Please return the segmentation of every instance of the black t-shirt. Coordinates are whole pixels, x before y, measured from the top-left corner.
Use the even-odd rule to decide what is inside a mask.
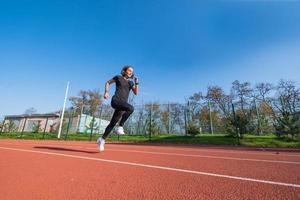
[[[128,102],[129,93],[133,86],[134,85],[132,81],[127,80],[120,75],[116,75],[118,76],[113,77],[113,81],[114,79],[116,84],[116,89],[115,93],[113,97],[113,99],[115,99]]]

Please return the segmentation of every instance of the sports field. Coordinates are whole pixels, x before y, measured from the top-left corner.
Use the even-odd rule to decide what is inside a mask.
[[[62,141],[41,141],[1,139],[0,144],[0,192],[2,200],[25,199],[164,199],[264,199],[300,199],[300,153],[297,149],[291,150],[284,149],[270,150],[224,147],[211,147],[172,145],[164,145],[106,144],[105,152],[99,153],[94,142]]]

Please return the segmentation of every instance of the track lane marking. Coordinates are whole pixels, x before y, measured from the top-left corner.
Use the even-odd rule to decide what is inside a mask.
[[[289,187],[300,188],[300,185],[298,184],[287,183],[265,180],[249,178],[234,176],[220,174],[203,172],[199,171],[181,169],[177,168],[166,167],[153,165],[149,165],[138,163],[129,162],[113,160],[96,158],[80,156],[72,155],[68,154],[56,153],[44,151],[40,151],[21,149],[2,147],[0,145],[0,149],[16,151],[34,153],[42,154],[59,156],[66,157],[75,158],[79,159],[92,160],[110,163],[120,164],[134,166],[143,167],[148,168],[165,170],[170,171],[182,172],[191,174],[195,174],[208,176],[225,178],[230,179],[245,181],[261,183],[274,185],[285,186]]]
[[[259,159],[241,158],[230,157],[214,156],[203,155],[189,154],[170,153],[160,152],[151,152],[147,151],[129,150],[125,150],[106,148],[106,150],[115,151],[141,153],[150,154],[165,155],[178,156],[191,157],[210,158],[216,159],[235,160],[244,161],[263,162],[276,163],[289,164],[293,164],[300,165],[300,162],[288,161],[283,161],[269,160]],[[87,149],[91,149],[93,148],[89,148]]]
[[[143,146],[143,148],[158,150],[160,149],[163,150],[174,150],[191,152],[192,151],[213,153],[238,154],[260,155],[263,156],[276,156],[295,157],[300,157],[300,154],[298,153],[281,152],[280,149],[277,151],[281,153],[279,155],[274,152],[269,151],[269,152],[262,149],[261,152],[257,153],[252,150],[245,150],[247,151],[240,149],[233,150],[231,149],[217,150],[199,149],[190,149],[185,147],[179,148],[181,147],[167,147],[169,146],[163,147],[157,146],[154,148],[153,146],[149,146],[145,145],[147,146]],[[53,143],[55,142],[51,143],[42,143],[45,145],[55,145],[70,146],[70,144]],[[71,144],[72,145],[81,147],[84,145],[93,145],[97,143],[95,143],[88,142],[85,144]],[[35,143],[24,143],[22,144],[31,145],[38,145]],[[113,143],[109,143],[109,142],[106,144],[110,145],[114,145]],[[9,145],[18,145],[16,144],[10,143]],[[136,146],[133,147],[139,147],[133,144],[131,144]],[[205,148],[204,146],[200,148]],[[0,143],[1,145],[1,140]]]
[[[118,149],[106,148],[106,150],[113,151],[127,152],[140,153],[148,154],[161,155],[179,156],[188,157],[208,158],[215,159],[233,160],[242,161],[259,162],[276,163],[285,164],[289,164],[300,165],[300,162],[294,161],[274,160],[259,159],[247,158],[241,158],[222,156],[201,155],[193,154],[184,154],[176,153],[162,152],[148,151],[134,150],[122,149]],[[96,150],[96,146],[95,148],[85,147],[77,145],[74,146],[70,145],[65,145],[69,148],[76,148],[85,149]],[[52,145],[51,147],[63,147],[65,146],[61,145],[54,144],[58,146],[56,146]],[[32,147],[32,145],[26,144],[26,146],[28,146]],[[44,144],[49,146],[51,145],[49,144]],[[21,145],[15,145],[18,146],[23,146]]]

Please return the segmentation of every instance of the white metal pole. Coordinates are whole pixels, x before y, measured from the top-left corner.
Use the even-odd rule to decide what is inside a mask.
[[[64,101],[63,108],[61,116],[60,124],[58,134],[58,138],[60,138],[62,129],[64,115],[66,104],[68,94],[69,86],[69,82],[68,80],[65,96]]]

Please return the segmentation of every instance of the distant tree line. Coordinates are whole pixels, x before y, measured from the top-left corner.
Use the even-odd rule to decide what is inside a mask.
[[[269,83],[259,83],[252,86],[250,82],[241,82],[237,80],[232,83],[230,92],[225,92],[222,87],[215,85],[209,86],[205,92],[197,92],[186,99],[184,104],[176,103],[172,102],[163,104],[158,102],[147,103],[143,105],[135,105],[135,110],[134,114],[126,127],[129,132],[145,134],[150,131],[154,134],[167,133],[182,133],[194,135],[201,133],[225,133],[231,135],[243,137],[244,134],[258,134],[275,133],[280,136],[289,134],[293,136],[299,133],[300,89],[295,81],[285,80],[280,80],[276,86]],[[84,113],[94,116],[100,116],[105,119],[109,120],[113,112],[109,105],[103,104],[102,97],[99,90],[81,90],[78,96],[69,98],[72,103],[73,113],[77,115]]]

